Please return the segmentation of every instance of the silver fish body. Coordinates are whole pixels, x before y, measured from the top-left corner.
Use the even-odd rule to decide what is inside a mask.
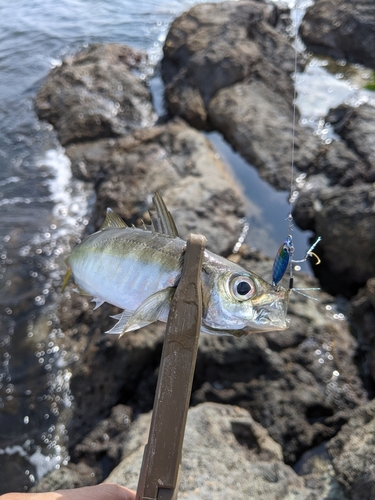
[[[93,296],[98,308],[104,301],[125,310],[122,314],[115,317],[119,322],[108,332],[121,334],[144,326],[157,320],[167,321],[170,303],[181,275],[186,243],[167,225],[167,229],[163,233],[155,231],[155,226],[149,230],[126,227],[125,223],[112,212],[110,221],[99,231],[89,236],[74,249],[67,262],[79,290]],[[239,337],[251,333],[263,331],[283,330],[288,327],[287,312],[289,293],[284,288],[271,285],[255,274],[224,258],[206,250],[203,257],[202,274],[202,292],[203,300],[202,331],[214,334],[231,334]]]

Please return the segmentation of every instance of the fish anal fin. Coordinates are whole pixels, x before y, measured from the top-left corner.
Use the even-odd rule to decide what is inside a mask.
[[[156,191],[153,200],[154,205],[155,209],[155,213],[151,211],[150,212],[152,229],[156,232],[173,238],[178,237],[178,231],[175,224],[174,220],[171,214],[167,208],[163,199],[158,191]]]
[[[95,303],[95,306],[93,310],[95,310],[99,308],[99,307],[106,301],[98,297],[92,297],[94,298],[90,301]]]
[[[119,229],[128,227],[127,225],[120,216],[119,216],[109,208],[107,208],[106,218],[105,218],[104,222],[101,227],[100,230],[113,229]]]
[[[109,330],[104,333],[113,334],[123,334],[126,326],[134,311],[130,311],[124,310],[122,313],[112,316],[111,317],[119,321]]]

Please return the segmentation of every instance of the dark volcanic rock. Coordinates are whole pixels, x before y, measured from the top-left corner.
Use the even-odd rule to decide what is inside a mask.
[[[217,129],[221,131],[230,144],[247,160],[257,168],[261,176],[278,189],[287,190],[290,186],[290,181],[293,135],[293,113],[287,101],[280,95],[277,86],[279,79],[278,75],[274,75],[275,83],[270,84],[260,81],[250,81],[237,84],[219,91],[209,104],[209,116],[211,121]],[[295,162],[295,175],[308,171],[315,159],[319,154],[322,147],[319,140],[306,128],[301,127],[297,124],[294,136],[295,140],[294,158]]]
[[[331,296],[318,292],[318,302],[293,292],[289,309],[291,324],[288,330],[260,335],[255,334],[239,339],[202,335],[198,355],[193,403],[208,401],[238,405],[249,410],[254,418],[266,428],[272,438],[282,446],[285,462],[294,463],[304,451],[334,436],[341,426],[350,417],[351,409],[364,403],[366,398],[354,361],[356,343],[351,335],[343,314],[338,312]],[[265,260],[258,262],[249,256],[241,264],[265,278],[273,262]],[[313,280],[299,277],[296,286],[309,287],[317,285]]]
[[[330,111],[327,118],[343,141],[335,141],[325,149],[316,162],[317,167],[307,179],[301,190],[295,206],[294,217],[297,224],[303,229],[310,229],[322,237],[322,241],[317,248],[317,252],[322,259],[322,263],[314,268],[315,273],[326,290],[334,294],[341,294],[349,297],[354,295],[360,287],[364,286],[367,280],[375,275],[375,191],[374,187],[375,171],[375,150],[373,140],[375,129],[375,108],[369,105],[363,105],[356,108],[343,105]]]
[[[368,104],[364,104],[357,107],[352,107],[347,105],[343,105],[331,110],[325,119],[332,124],[336,133],[339,134],[345,143],[360,159],[359,163],[360,169],[356,176],[358,181],[367,182],[375,182],[375,145],[374,141],[375,131],[375,107]],[[352,164],[351,170],[358,168],[358,165]]]
[[[259,58],[260,54],[256,45],[247,40],[247,34],[248,22],[257,23],[265,17],[265,6],[255,2],[235,4],[228,2],[216,4],[205,4],[196,6],[183,14],[173,22],[164,45],[164,57],[162,61],[162,76],[167,86],[166,91],[167,104],[172,114],[176,114],[186,118],[190,115],[190,122],[196,126],[204,126],[207,117],[205,109],[213,95],[219,90],[242,80],[249,72],[252,66]]]
[[[309,185],[314,184],[314,178],[322,186],[332,187],[337,186],[348,187],[354,184],[359,184],[369,179],[368,170],[365,160],[360,157],[356,151],[351,149],[342,141],[335,140],[328,144],[323,146],[320,154],[317,158],[311,171],[312,175],[307,177]],[[301,181],[302,186],[306,181],[306,176]]]
[[[370,392],[374,393],[375,375],[375,277],[368,279],[365,287],[358,292],[357,296],[352,299],[351,304],[350,314],[349,318],[355,335],[358,340],[359,346],[359,351],[358,356],[361,360],[361,364],[365,379],[366,379],[370,389]]]
[[[275,29],[279,15],[278,8],[262,2],[248,1],[197,5],[175,20],[166,39],[162,64],[162,73],[166,86],[165,96],[169,112],[183,117],[190,123],[199,128],[208,128],[213,126],[223,133],[230,144],[259,169],[261,175],[279,189],[288,189],[290,182],[290,170],[293,118],[293,81],[291,76],[294,70],[294,51],[288,40]],[[320,141],[306,129],[299,126],[297,121],[295,139],[296,148],[295,155],[296,169],[305,172],[320,149]]]
[[[239,405],[243,409],[210,405],[198,406],[189,413],[196,418],[186,435],[191,437],[182,490],[212,500],[216,494],[249,499],[256,484],[255,499],[266,490],[269,497],[320,500],[326,497],[319,480],[311,491],[307,479],[298,477],[282,460],[281,449],[286,463],[293,464],[305,451],[332,438],[349,419],[354,408],[368,401],[354,362],[357,345],[340,310],[332,297],[320,291],[316,302],[293,292],[290,304],[291,327],[285,332],[250,335],[244,338],[201,336],[192,403],[209,401]],[[83,55],[67,94],[66,109],[55,107],[60,95],[47,90],[45,115],[60,133],[75,176],[94,184],[97,197],[90,224],[90,232],[101,225],[108,205],[131,224],[146,219],[154,190],[161,191],[183,238],[191,232],[202,232],[208,239],[208,247],[219,253],[228,254],[240,232],[238,221],[245,211],[240,191],[206,139],[179,118],[162,125],[140,128],[143,118],[152,116],[147,88],[138,80],[135,93],[150,113],[129,121],[111,121],[103,128],[68,128],[66,119],[80,124],[82,110],[73,97],[83,91],[82,103],[87,98],[87,83],[101,65],[96,51],[106,54],[107,49],[95,48]],[[191,106],[181,113],[193,123],[201,112],[200,127],[217,124],[232,141],[278,187],[289,185],[293,84],[290,76],[293,70],[293,50],[274,28],[277,21],[276,8],[253,1],[196,6],[175,22],[167,39],[164,73],[170,80],[167,91],[171,103]],[[62,366],[69,368],[73,418],[69,427],[72,457],[77,463],[69,465],[75,486],[101,480],[118,459],[122,448],[126,462],[110,476],[109,480],[137,481],[142,453],[138,445],[147,434],[148,417],[141,417],[129,436],[121,418],[124,403],[145,411],[152,400],[165,324],[155,324],[119,338],[103,334],[114,322],[109,316],[120,311],[106,304],[94,311],[87,297],[72,294],[68,288],[59,309],[61,333],[59,339]],[[298,200],[296,218],[300,225],[317,231],[327,243],[323,258],[341,280],[353,280],[344,284],[346,292],[375,260],[370,252],[373,224],[372,157],[362,150],[349,121],[340,116],[343,141],[333,146],[321,145],[312,134],[296,126],[296,171],[306,174],[303,190]],[[269,280],[273,262],[245,251],[241,265]],[[118,76],[101,71],[99,80],[106,93]],[[122,63],[117,54],[112,65],[135,79],[128,62]],[[316,280],[296,276],[296,286],[317,286]],[[346,267],[345,252],[358,268]],[[131,84],[122,98],[134,96]],[[103,438],[106,433],[113,438],[113,447]],[[137,99],[129,108],[138,111]],[[111,416],[113,406],[120,410],[120,422],[116,410]],[[361,255],[369,255],[361,264]],[[62,66],[68,71],[70,62]]]
[[[156,118],[151,101],[151,95],[144,81],[134,73],[132,69],[138,69],[145,64],[145,54],[125,46],[113,44],[94,45],[85,51],[64,60],[61,66],[52,70],[36,97],[35,106],[39,118],[48,121],[54,125],[60,142],[63,146],[73,142],[97,139],[102,137],[119,136],[131,130],[153,124]]]
[[[85,437],[102,419],[107,417],[114,406],[130,398],[136,391],[144,370],[156,364],[155,360],[160,352],[165,325],[157,324],[119,339],[118,336],[104,334],[115,322],[109,316],[121,312],[116,308],[107,304],[94,311],[89,297],[66,291],[58,313],[60,318],[60,327],[62,332],[59,345],[62,352],[62,363],[69,368],[72,405],[72,415],[68,425],[69,443],[71,449]]]
[[[123,442],[126,437],[132,418],[132,411],[129,407],[122,405],[117,405],[111,409],[111,413],[109,417],[100,421],[96,427],[75,447],[73,456],[71,457],[75,463],[87,463],[95,471],[95,475],[98,481],[104,480],[115,466],[119,463],[122,453]]]
[[[337,477],[352,500],[372,500],[375,496],[375,465],[374,461],[375,447],[374,441],[375,425],[375,399],[366,405],[355,410],[349,421],[341,430],[336,437],[331,440],[326,447],[330,456],[331,456]]]
[[[140,218],[147,218],[153,193],[157,190],[161,191],[170,210],[173,214],[181,236],[185,239],[189,233],[204,233],[208,240],[207,247],[218,253],[229,253],[236,241],[240,231],[239,219],[244,213],[243,201],[238,187],[230,176],[227,168],[217,156],[209,141],[201,134],[182,121],[177,119],[164,125],[138,131],[116,140],[105,140],[97,142],[94,149],[90,143],[84,143],[67,147],[67,154],[71,158],[73,173],[86,180],[93,180],[97,185],[97,202],[94,217],[96,228],[102,223],[105,215],[106,208],[111,207],[129,223],[140,223]]]
[[[289,42],[275,27],[278,21],[278,10],[259,1],[196,5],[175,20],[166,39],[162,67],[166,88],[165,94],[170,113],[183,116],[195,126],[205,128],[212,126],[221,131],[230,144],[258,169],[260,175],[279,189],[289,190],[293,137],[295,146],[294,157],[296,188],[301,193],[294,208],[295,221],[303,229],[310,229],[323,238],[316,251],[322,259],[322,265],[313,268],[325,289],[331,293],[352,296],[374,273],[374,252],[375,230],[371,184],[375,178],[375,152],[373,140],[375,129],[375,108],[369,105],[353,108],[341,106],[331,111],[326,119],[342,139],[323,145],[310,129],[299,125],[297,116],[295,131],[293,135],[293,88],[294,52]],[[360,3],[357,8],[368,19],[364,3]],[[339,20],[344,3],[340,1],[338,9]],[[333,13],[326,19],[337,19]],[[353,36],[360,37],[360,32],[353,32]]]
[[[333,2],[329,0],[316,0],[312,6],[308,8],[300,27],[300,35],[308,49],[316,53],[327,55],[337,59],[345,59],[351,62],[360,63],[368,67],[375,68],[375,3],[371,0],[337,0]]]
[[[81,143],[69,146],[66,153],[71,157],[73,173],[96,184],[97,199],[92,219],[90,233],[103,222],[106,207],[111,207],[129,222],[139,223],[141,217],[147,217],[147,211],[152,205],[151,198],[156,190],[160,190],[175,219],[182,237],[186,237],[190,232],[201,232],[207,236],[210,245],[217,253],[230,251],[237,239],[241,229],[239,218],[243,216],[243,201],[239,190],[210,144],[202,135],[181,120],[176,120],[165,125],[137,131],[119,139],[105,139],[92,143]],[[166,325],[161,324],[153,325],[120,339],[103,334],[115,321],[108,316],[118,313],[117,309],[106,304],[94,311],[89,299],[67,291],[59,312],[63,335],[60,348],[68,353],[65,362],[69,364],[72,375],[70,386],[74,401],[73,416],[70,426],[71,446],[80,441],[100,419],[107,416],[113,405],[134,398],[143,374],[154,370],[159,361],[161,339]]]
[[[297,200],[294,216],[297,224],[304,229],[311,229],[322,237],[322,244],[317,247],[317,252],[322,260],[320,265],[314,267],[314,271],[325,289],[331,293],[343,295],[349,297],[354,295],[360,287],[364,286],[367,280],[375,274],[375,190],[372,184],[355,185],[348,188],[325,188],[315,187],[311,178],[311,188],[302,192]]]

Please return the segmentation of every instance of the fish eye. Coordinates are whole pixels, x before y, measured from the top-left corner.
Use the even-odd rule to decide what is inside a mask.
[[[255,294],[256,289],[253,280],[248,277],[242,276],[237,276],[230,282],[230,289],[232,294],[237,300],[242,301],[248,300],[250,298]]]

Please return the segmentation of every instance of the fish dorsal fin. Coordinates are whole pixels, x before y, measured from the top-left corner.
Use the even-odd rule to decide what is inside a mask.
[[[120,216],[119,216],[109,208],[107,208],[107,211],[105,220],[103,224],[100,229],[100,230],[113,229],[119,229],[128,227],[127,225]]]
[[[171,214],[167,208],[163,199],[157,190],[153,199],[155,209],[155,213],[150,212],[151,220],[152,230],[160,234],[174,238],[178,236],[178,231],[175,224],[174,220]]]

